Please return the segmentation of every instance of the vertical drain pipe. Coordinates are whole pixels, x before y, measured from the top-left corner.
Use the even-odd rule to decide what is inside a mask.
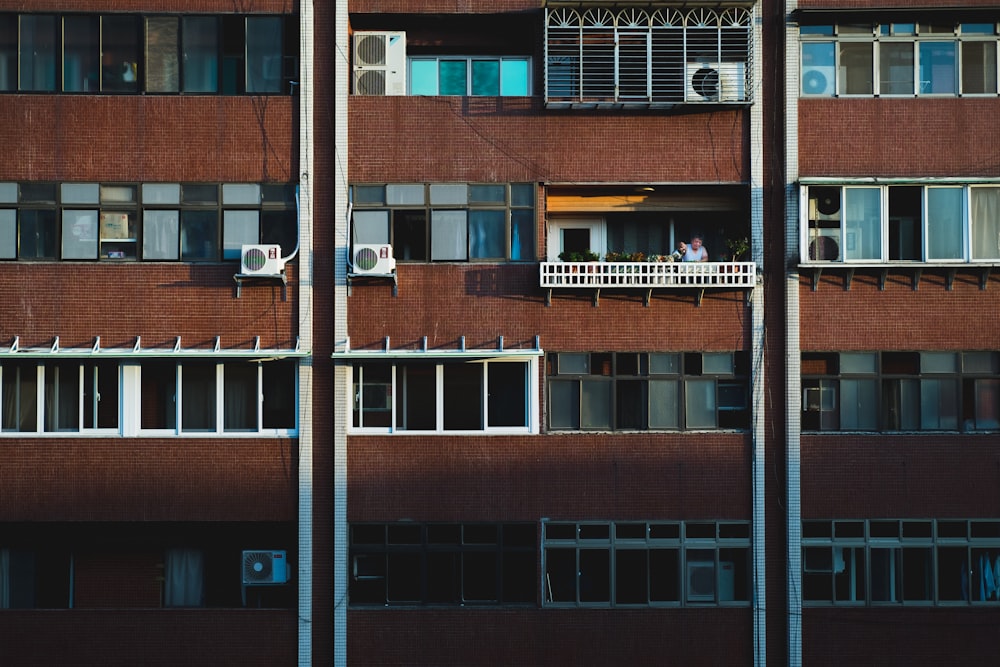
[[[799,176],[798,149],[799,36],[797,27],[789,21],[785,27],[785,159],[786,171],[785,194],[785,264],[787,273],[785,279],[785,330],[786,441],[787,599],[787,647],[789,667],[802,667],[801,491],[800,487],[801,379],[799,291],[799,274],[797,268],[800,250],[799,216],[800,202],[797,184]],[[785,0],[785,17],[798,6],[796,0]]]
[[[333,206],[330,217],[334,225],[333,343],[336,349],[345,345],[348,340],[348,306],[347,265],[349,244],[348,103],[351,70],[348,61],[350,50],[348,1],[334,0],[334,49],[327,56],[333,60],[333,94],[331,99],[333,122],[333,177],[331,183]],[[333,534],[334,540],[333,569],[333,611],[334,667],[346,667],[348,663],[347,646],[348,562],[347,491],[347,427],[350,417],[351,367],[345,364],[333,364],[333,423]]]
[[[752,16],[753,24],[753,50],[752,74],[754,102],[750,107],[750,176],[751,250],[758,274],[751,296],[751,392],[752,446],[751,463],[752,485],[753,633],[753,654],[755,667],[764,667],[766,663],[766,484],[765,465],[766,435],[764,352],[764,288],[761,277],[764,267],[764,226],[763,193],[764,163],[763,112],[760,94],[763,72],[763,61],[761,3],[755,3]]]
[[[313,163],[313,25],[312,0],[302,0],[300,4],[299,141],[299,181],[297,199],[299,226],[299,308],[298,316],[299,342],[302,349],[310,352],[309,356],[302,358],[299,367],[298,416],[298,564],[297,573],[298,595],[298,666],[308,667],[312,666],[313,568],[313,436],[312,424],[314,409],[312,401],[313,299],[313,198],[312,185]]]

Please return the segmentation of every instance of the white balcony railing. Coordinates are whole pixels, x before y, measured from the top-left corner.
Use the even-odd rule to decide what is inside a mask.
[[[756,283],[756,268],[754,262],[541,262],[540,267],[540,286],[544,288],[691,288],[752,288]]]

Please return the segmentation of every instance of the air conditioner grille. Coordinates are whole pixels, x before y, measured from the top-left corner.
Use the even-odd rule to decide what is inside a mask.
[[[378,262],[379,258],[375,250],[369,247],[365,247],[360,249],[357,253],[355,259],[355,263],[357,268],[363,271],[370,271],[374,269]]]
[[[381,35],[367,35],[358,39],[355,54],[358,60],[356,65],[365,66],[381,66],[386,64],[386,51],[385,36]]]
[[[357,73],[355,90],[357,94],[378,96],[385,95],[386,91],[386,75],[384,71],[378,70],[364,70]]]
[[[264,251],[259,248],[249,248],[243,253],[242,260],[244,271],[248,273],[254,273],[262,271],[267,262],[267,257]]]
[[[708,67],[701,67],[691,74],[691,85],[693,90],[702,97],[708,99],[718,99],[720,91],[720,76],[718,70]]]
[[[244,580],[248,582],[270,582],[272,578],[273,557],[271,553],[267,552],[246,552],[244,555]]]

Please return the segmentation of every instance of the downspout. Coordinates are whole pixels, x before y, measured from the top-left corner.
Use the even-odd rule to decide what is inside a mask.
[[[344,0],[334,0],[334,48],[328,57],[333,59],[333,94],[331,98],[333,122],[333,207],[330,218],[334,227],[333,341],[335,349],[348,341],[347,275],[349,215],[348,208],[348,105],[350,74],[348,55],[350,51],[348,3]],[[333,501],[334,571],[333,611],[334,667],[347,667],[348,547],[347,504],[347,427],[350,417],[351,366],[336,363],[333,368],[333,466]]]
[[[786,437],[786,469],[787,565],[788,667],[802,667],[802,619],[800,446],[801,388],[799,278],[797,267],[799,260],[799,196],[796,184],[799,177],[798,150],[798,84],[799,78],[798,27],[789,21],[785,25],[785,157],[786,172],[785,193],[785,262],[786,270],[785,299]],[[784,14],[788,17],[797,4],[796,0],[786,0]]]
[[[750,173],[751,241],[752,256],[757,268],[757,281],[751,295],[751,338],[752,494],[753,603],[753,651],[755,667],[764,667],[766,663],[766,511],[765,438],[766,432],[764,354],[764,288],[762,278],[764,267],[764,194],[763,190],[764,166],[763,109],[761,100],[756,98],[750,108]],[[759,92],[763,76],[761,4],[755,3],[753,17],[753,79]]]
[[[299,299],[298,322],[300,345],[304,350],[313,351],[313,194],[311,185],[313,172],[313,48],[314,44],[312,0],[300,0],[299,143],[299,178],[297,200],[299,225],[296,252],[300,252],[299,269]],[[299,367],[298,422],[298,543],[299,565],[297,570],[298,596],[298,666],[311,667],[313,638],[313,438],[312,425],[314,407],[312,401],[313,364],[311,355],[302,359]]]

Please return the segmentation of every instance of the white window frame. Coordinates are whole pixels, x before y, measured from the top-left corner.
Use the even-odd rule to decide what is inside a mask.
[[[559,261],[559,254],[564,251],[563,242],[563,235],[565,230],[587,229],[590,234],[592,247],[589,249],[603,259],[607,251],[607,233],[605,217],[594,217],[556,218],[548,221],[547,261],[552,262]]]
[[[412,354],[406,359],[396,358],[384,361],[391,364],[390,426],[384,427],[354,426],[353,416],[348,422],[347,431],[354,434],[433,435],[472,435],[493,434],[511,435],[518,434],[538,434],[540,426],[539,371],[538,355],[525,355],[490,356],[475,360],[450,360],[445,357],[429,357],[424,360],[435,365],[435,412],[433,429],[404,429],[395,427],[400,417],[397,408],[397,396],[402,390],[402,380],[397,373],[399,365],[420,361],[416,354]],[[445,365],[462,362],[483,364],[482,385],[482,411],[484,428],[469,430],[444,429],[445,398],[444,375]],[[503,363],[526,363],[526,404],[525,427],[493,426],[488,425],[489,411],[489,369],[491,365]],[[379,362],[378,353],[371,353],[368,359],[358,359],[352,362],[363,367],[365,363]],[[347,406],[348,414],[353,415],[353,391],[348,398],[352,404]],[[359,403],[362,416],[364,415],[364,404]],[[362,391],[358,401],[364,401]]]

